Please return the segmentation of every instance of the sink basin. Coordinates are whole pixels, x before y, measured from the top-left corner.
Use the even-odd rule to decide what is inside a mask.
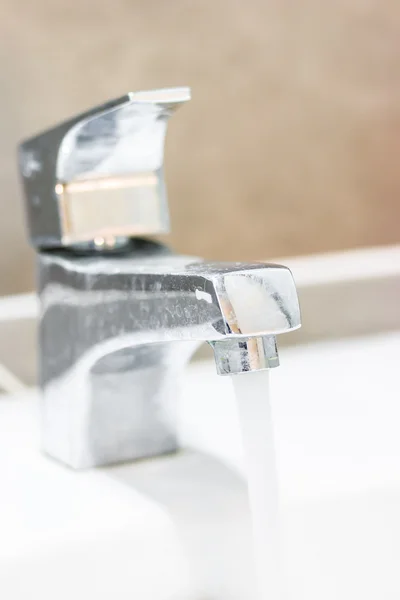
[[[32,597],[84,600],[107,598],[153,600],[248,600],[253,595],[249,516],[244,481],[239,430],[230,379],[215,376],[214,363],[206,361],[191,365],[185,378],[179,409],[181,441],[185,449],[177,455],[85,472],[74,472],[40,455],[38,450],[37,393],[33,390],[16,397],[3,397],[0,402],[0,469],[3,479],[0,498],[0,588],[6,600],[20,600]],[[400,353],[400,333],[387,333],[327,342],[318,342],[281,350],[281,367],[272,372],[272,399],[281,497],[288,598],[295,600],[399,599],[400,595],[400,462],[398,357]]]

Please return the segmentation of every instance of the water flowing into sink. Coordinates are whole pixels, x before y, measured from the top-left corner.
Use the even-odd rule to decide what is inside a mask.
[[[254,556],[258,589],[258,600],[282,600],[286,599],[282,565],[281,536],[279,518],[279,498],[272,413],[271,409],[269,385],[269,369],[256,372],[238,375],[232,377],[237,403],[242,435],[248,486],[249,501],[252,519]]]

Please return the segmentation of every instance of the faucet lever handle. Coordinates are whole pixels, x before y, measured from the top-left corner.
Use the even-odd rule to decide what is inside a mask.
[[[151,235],[168,232],[169,224],[167,199],[163,171],[164,141],[168,118],[181,104],[190,99],[190,89],[185,87],[131,93],[97,107],[22,143],[19,148],[19,165],[24,188],[29,230],[32,244],[39,248],[64,246],[103,237]]]

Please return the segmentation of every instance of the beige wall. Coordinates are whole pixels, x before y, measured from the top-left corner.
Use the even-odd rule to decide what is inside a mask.
[[[195,1],[81,0],[2,0],[0,7],[0,152],[1,213],[0,226],[0,293],[17,292],[33,287],[32,254],[27,245],[15,165],[15,148],[17,141],[81,110],[129,90],[185,84],[193,87],[193,101],[172,120],[167,143],[167,175],[173,224],[172,244],[180,251],[224,259],[254,259],[400,241],[400,4],[394,0],[305,0],[301,3],[288,0],[212,0]]]

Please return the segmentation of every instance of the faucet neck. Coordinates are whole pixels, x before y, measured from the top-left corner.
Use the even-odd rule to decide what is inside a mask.
[[[147,238],[141,238],[119,237],[107,238],[99,237],[89,241],[76,243],[66,247],[58,247],[40,250],[40,254],[56,255],[67,258],[90,257],[100,257],[98,258],[128,255],[135,257],[136,255],[145,257],[166,255],[173,252],[165,245]]]

